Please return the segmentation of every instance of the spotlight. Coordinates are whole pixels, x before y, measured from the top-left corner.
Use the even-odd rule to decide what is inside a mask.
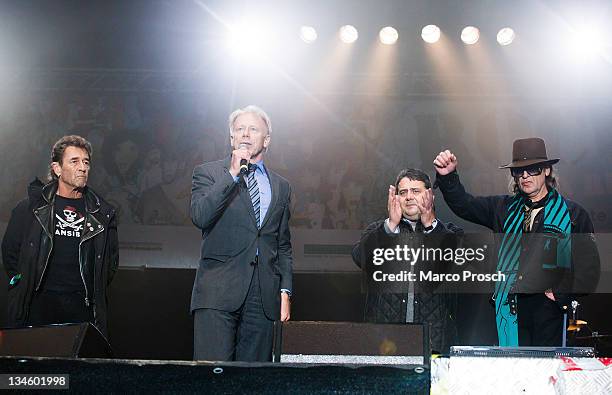
[[[474,44],[478,41],[479,37],[479,29],[473,26],[467,26],[462,30],[461,35],[461,39],[465,44],[470,45]]]
[[[310,26],[302,26],[300,29],[300,37],[304,42],[309,44],[314,42],[317,38],[318,36],[315,28]]]
[[[497,40],[500,45],[504,46],[508,45],[512,43],[515,37],[515,33],[513,29],[509,27],[505,27],[500,30],[499,31],[497,35]]]
[[[358,32],[356,28],[354,26],[350,25],[345,25],[340,28],[340,37],[343,42],[349,44],[355,42],[358,38]]]
[[[576,28],[572,28],[572,35],[569,41],[569,48],[577,60],[584,61],[592,61],[600,54],[601,54],[605,47],[604,37],[606,36],[603,30],[599,27],[595,25],[590,26],[581,26]]]
[[[431,44],[435,43],[439,40],[441,33],[440,29],[438,26],[434,25],[428,25],[424,27],[423,27],[421,35],[422,39],[426,42]]]
[[[390,26],[389,26],[382,28],[379,33],[379,38],[382,43],[387,45],[391,45],[396,43],[399,37],[398,31],[394,28]]]
[[[273,40],[272,34],[261,25],[256,24],[251,20],[245,20],[230,27],[230,35],[228,43],[230,47],[237,55],[250,54],[255,54],[261,51],[264,47],[264,45],[269,45]]]

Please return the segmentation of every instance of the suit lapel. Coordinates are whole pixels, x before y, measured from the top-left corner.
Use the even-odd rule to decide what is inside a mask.
[[[270,204],[266,213],[266,215],[261,224],[262,229],[270,217],[278,201],[280,186],[280,180],[278,176],[274,172],[270,171],[266,168],[271,188],[271,199]]]

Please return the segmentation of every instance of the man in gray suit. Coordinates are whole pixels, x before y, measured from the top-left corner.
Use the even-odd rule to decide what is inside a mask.
[[[292,251],[289,226],[291,189],[289,182],[264,166],[264,155],[270,143],[271,122],[267,114],[257,106],[249,106],[232,112],[229,118],[230,142],[233,149],[231,156],[223,160],[201,164],[194,169],[192,182],[191,219],[202,232],[201,257],[192,292],[191,309],[194,316],[194,360],[241,361],[270,361],[272,356],[272,344],[273,324],[275,320],[287,321],[290,317],[290,298],[292,287]]]

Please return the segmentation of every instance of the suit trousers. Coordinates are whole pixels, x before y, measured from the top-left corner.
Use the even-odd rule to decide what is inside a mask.
[[[258,269],[256,265],[252,276],[248,292],[245,301],[237,311],[230,312],[206,308],[194,310],[194,360],[268,362],[272,361],[273,325],[275,321],[268,319],[265,315],[261,298]]]

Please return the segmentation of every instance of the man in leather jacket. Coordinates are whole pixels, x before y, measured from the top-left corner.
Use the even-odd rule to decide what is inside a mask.
[[[2,242],[2,253],[3,263],[9,279],[8,302],[8,325],[12,327],[32,326],[62,323],[91,322],[107,337],[107,289],[118,266],[118,242],[115,210],[87,186],[92,149],[90,143],[80,136],[72,135],[63,137],[53,145],[49,176],[50,181],[45,185],[37,179],[30,184],[27,197],[14,208]]]

